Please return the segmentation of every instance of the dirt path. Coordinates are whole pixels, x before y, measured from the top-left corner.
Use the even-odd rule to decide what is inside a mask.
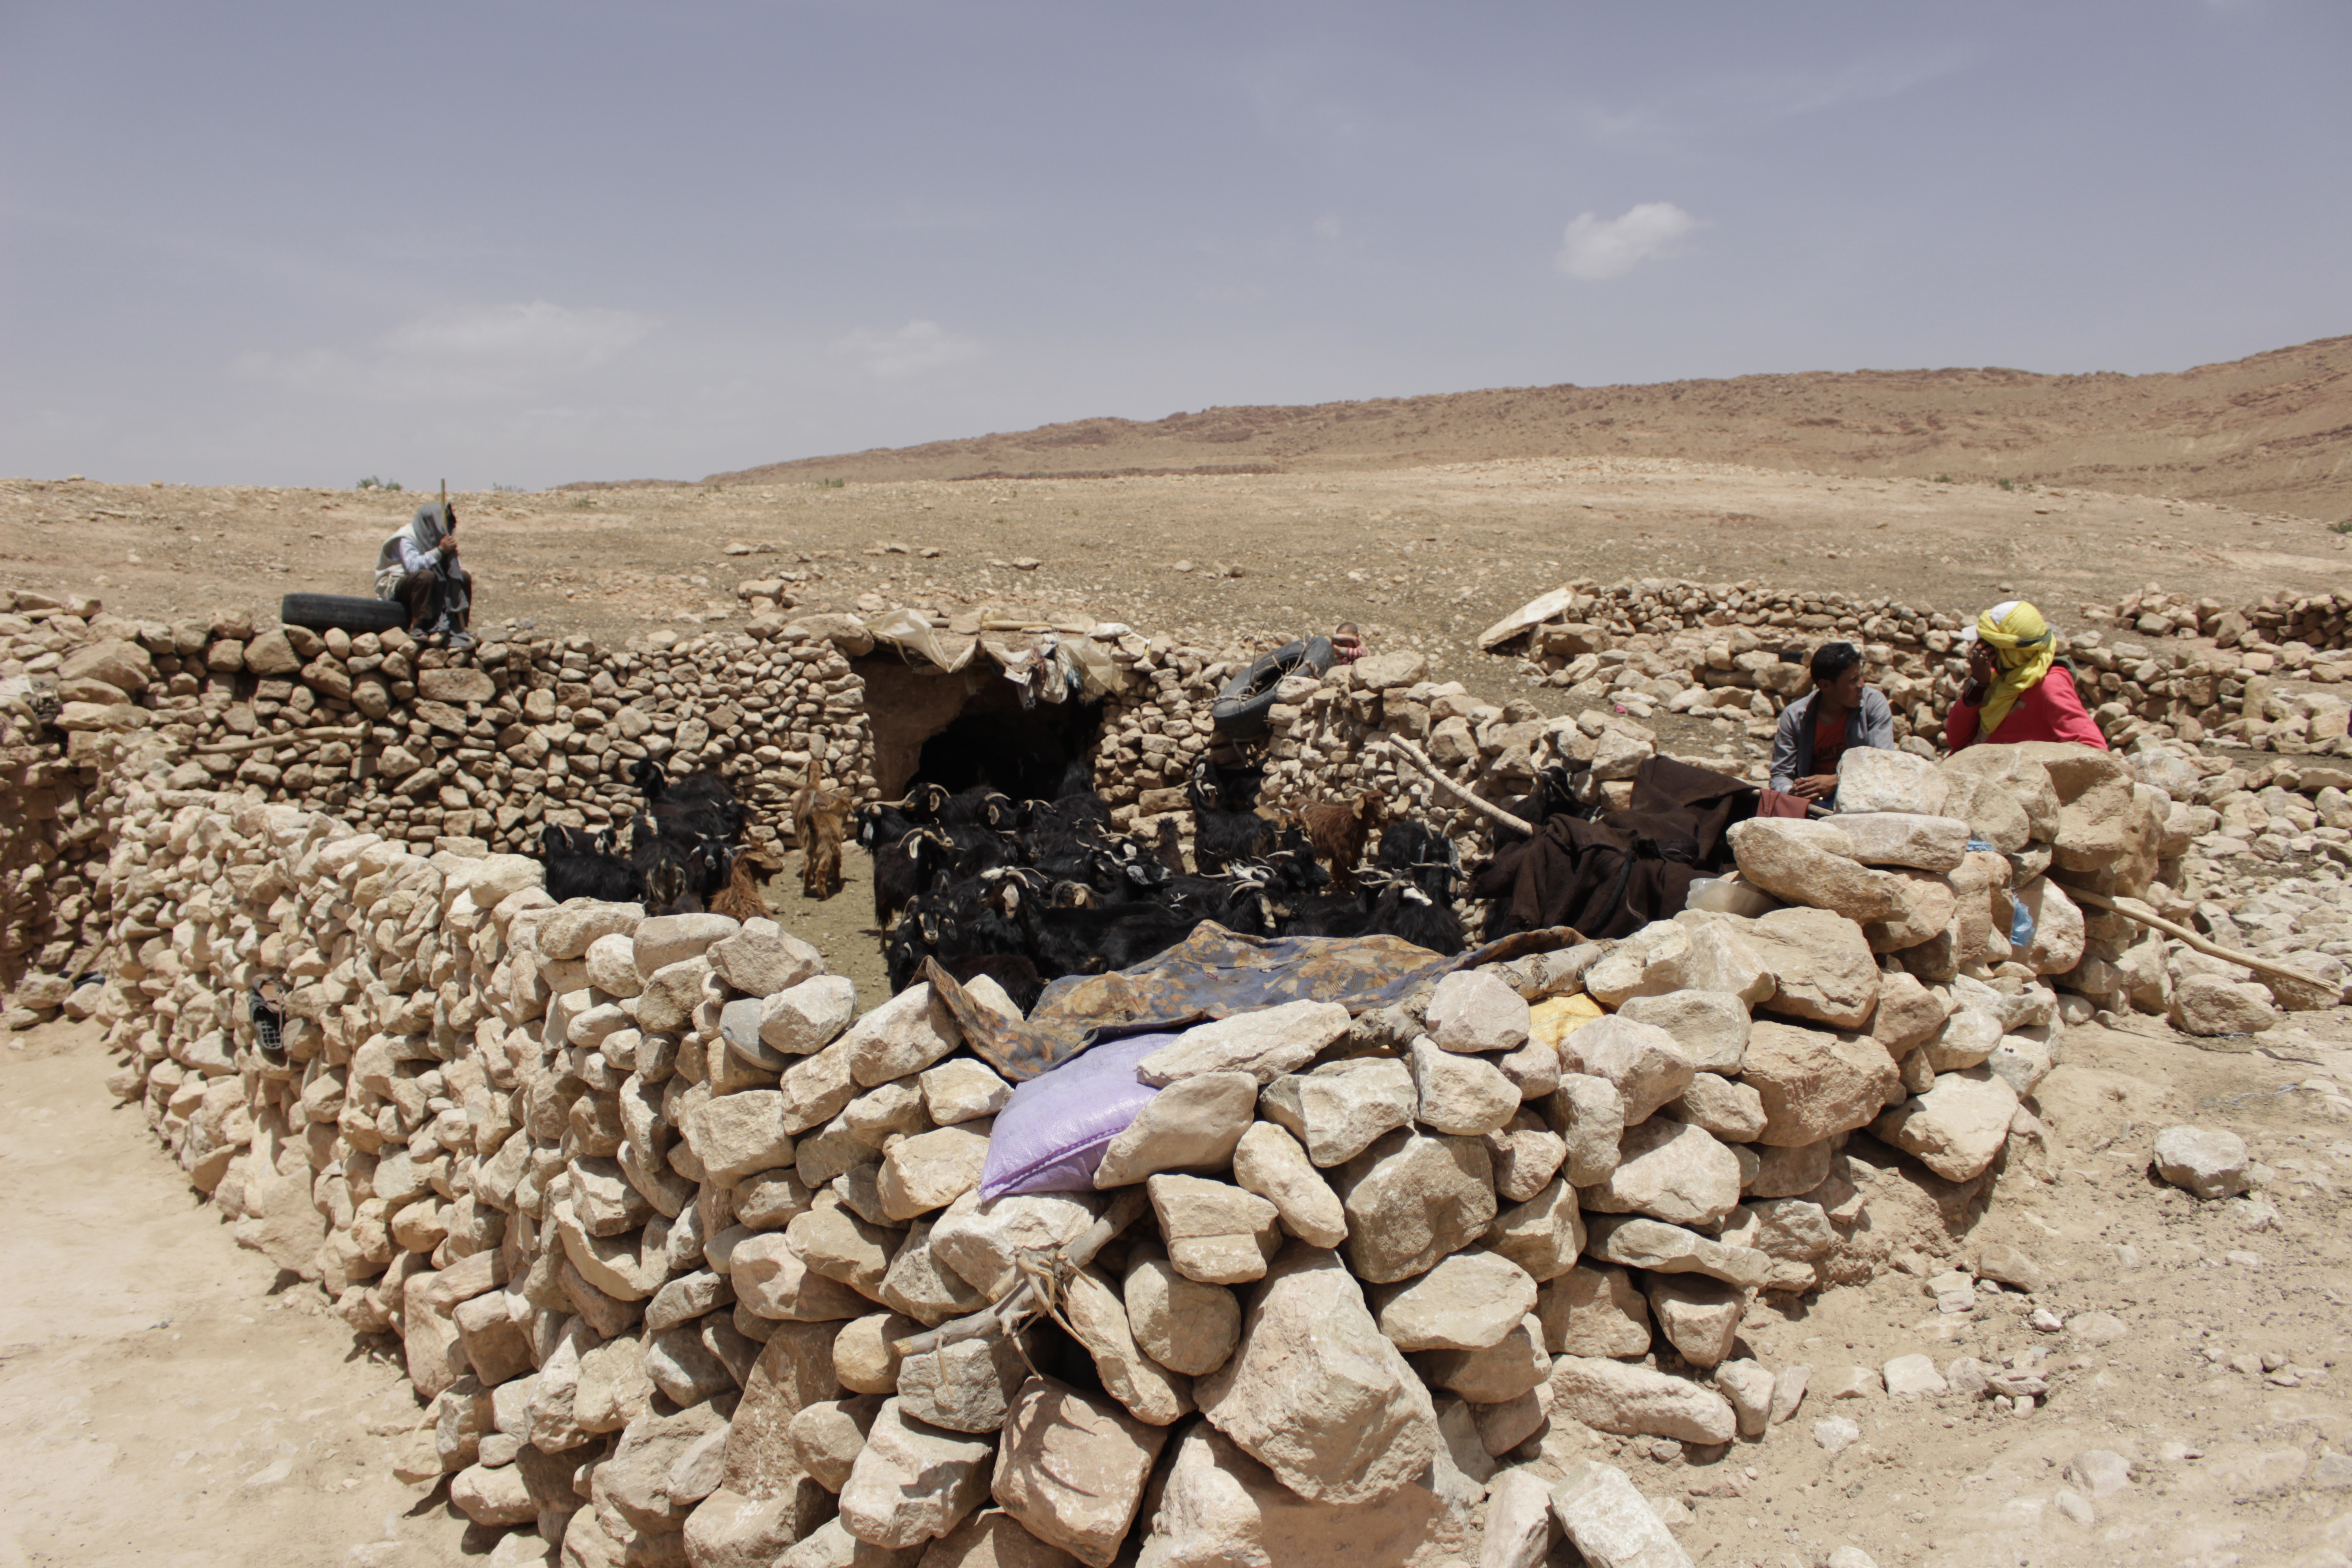
[[[397,1369],[364,1358],[313,1287],[281,1289],[276,1269],[258,1254],[242,1249],[159,1150],[137,1109],[113,1106],[96,1025],[53,1025],[10,1037],[0,1058],[0,1233],[10,1288],[0,1300],[0,1564],[195,1568],[326,1564],[401,1568],[459,1561],[467,1524],[436,1494],[393,1479],[394,1436],[421,1415]]]

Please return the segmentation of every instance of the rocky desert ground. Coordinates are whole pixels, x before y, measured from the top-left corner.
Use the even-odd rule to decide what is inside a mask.
[[[1910,455],[1770,450],[1758,400],[1785,429],[1891,417],[1888,389],[1854,381],[1762,388],[1740,408],[1685,416],[1657,388],[1579,408],[1583,438],[1546,453],[1507,418],[1451,405],[1425,436],[1352,455],[1330,439],[1271,452],[1277,433],[1346,423],[1234,415],[1209,458],[1277,471],[1175,473],[1163,439],[1116,429],[1055,448],[1054,475],[1017,446],[817,460],[704,482],[455,496],[483,623],[530,622],[600,637],[740,618],[738,581],[781,577],[803,606],[914,604],[1048,619],[1076,613],[1183,636],[1307,633],[1352,618],[1381,646],[1417,646],[1481,696],[1560,700],[1471,646],[1479,628],[1566,576],[1811,584],[1962,610],[2023,595],[2056,618],[2149,584],[2236,600],[2346,584],[2346,441],[2295,437],[2336,393],[2342,339],[2178,378],[2074,378],[2030,408],[2013,373],[1949,373],[1895,391],[1976,397],[2017,443],[1964,466],[1923,437]],[[1811,1369],[1804,1403],[1764,1437],[1703,1468],[1665,1440],[1559,1437],[1560,1461],[1603,1453],[1634,1475],[1697,1563],[2344,1568],[2352,1563],[2352,1252],[2342,1194],[2352,1172],[2352,1009],[2330,1008],[2256,1037],[2195,1040],[2144,1017],[2080,1026],[2040,1095],[2050,1145],[2010,1163],[1968,1252],[1978,1278],[1964,1288],[1890,1236],[1898,1268],[1873,1283],[1751,1311],[1741,1333],[1758,1361]],[[393,1367],[353,1342],[316,1290],[242,1251],[147,1141],[137,1106],[111,1107],[92,1026],[55,1024],[11,1038],[0,1063],[0,1193],[15,1281],[0,1341],[0,1563],[444,1563],[489,1550],[438,1490],[395,1482],[390,1457],[419,1412]],[[55,479],[0,480],[0,580],[159,618],[302,590],[362,593],[374,552],[430,482],[399,494]],[[2239,1133],[2251,1151],[2244,1195],[2200,1201],[2153,1173],[2155,1133],[2179,1122]],[[810,935],[866,990],[855,920]],[[1618,449],[1599,448],[1612,417],[1651,432]],[[1979,1398],[1977,1377],[2024,1397]]]

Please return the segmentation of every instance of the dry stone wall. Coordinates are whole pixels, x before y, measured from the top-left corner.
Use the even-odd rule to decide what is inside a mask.
[[[2099,1008],[2160,1008],[2199,1033],[2241,1033],[2343,993],[2314,909],[2257,906],[2246,939],[2296,945],[2311,984],[2264,980],[2164,942],[2083,894],[2187,911],[2219,829],[2352,811],[2168,748],[1981,747],[1937,764],[1905,752],[1851,755],[1835,823],[1754,821],[1734,836],[1738,874],[1696,908],[1632,935],[1465,972],[1374,1014],[1309,1000],[1193,1029],[1135,1069],[1158,1093],[1104,1154],[1094,1189],[979,1200],[977,1184],[1012,1090],[926,988],[866,999],[780,925],[548,899],[536,861],[497,851],[551,810],[616,813],[622,749],[734,769],[751,786],[861,755],[850,629],[597,652],[560,640],[384,673],[391,652],[321,645],[278,698],[271,633],[142,639],[88,605],[23,614],[9,653],[84,710],[61,744],[26,697],[19,792],[49,790],[81,853],[41,861],[20,824],[6,853],[67,895],[47,916],[106,975],[71,995],[121,1061],[111,1081],[249,1245],[323,1289],[356,1332],[390,1336],[427,1412],[403,1471],[563,1563],[732,1564],[1428,1562],[1466,1555],[1539,1491],[1572,1539],[1657,1523],[1605,1458],[1663,1446],[1713,1466],[1798,1413],[1814,1370],[1738,1354],[1748,1312],[1899,1266],[1932,1279],[1941,1310],[2063,1321],[2032,1261],[1967,1239],[2001,1175],[2047,1170],[2033,1095],[2075,1022]],[[1266,756],[1276,790],[1399,787],[1379,734],[1402,733],[1491,794],[1559,761],[1590,795],[1620,793],[1655,740],[1633,715],[1698,691],[1785,694],[1727,679],[1652,695],[1640,647],[1564,649],[1559,672],[1622,696],[1574,721],[1481,704],[1408,652],[1284,686]],[[1099,775],[1133,816],[1155,815],[1209,742],[1199,710],[1244,654],[1110,637],[1128,678],[1108,708]],[[235,732],[358,714],[352,755],[226,772],[162,742]],[[1055,1280],[1053,1322],[919,1342],[1038,1279]],[[1717,623],[1560,621],[1624,637],[1710,637],[1820,609],[1755,607]],[[372,784],[395,749],[436,779],[541,789],[536,819],[454,781],[387,797]],[[2052,1392],[1964,1360],[1905,1377],[2017,1406]],[[271,975],[289,989],[274,1044],[252,1022],[250,987]],[[1946,633],[1876,611],[1888,658]],[[805,748],[745,746],[787,711]],[[310,805],[313,790],[373,815],[357,821]]]
[[[356,1331],[392,1335],[428,1413],[404,1466],[483,1524],[528,1530],[568,1563],[931,1563],[1327,1561],[1427,1562],[1470,1550],[1502,1473],[1559,1482],[1601,1446],[1673,1444],[1712,1464],[1796,1412],[1811,1369],[1760,1366],[1734,1353],[1738,1321],[1757,1300],[1870,1278],[1901,1249],[1957,1263],[2012,1136],[2040,1137],[2011,1079],[2047,1062],[2057,1023],[2050,993],[1944,938],[1958,973],[1934,981],[1873,959],[1869,929],[1826,908],[1683,918],[1636,935],[1456,974],[1395,1009],[1362,1016],[1306,1001],[1193,1030],[1135,1069],[1160,1091],[1105,1153],[1095,1190],[979,1200],[976,1186],[1010,1090],[923,987],[871,1008],[775,924],[548,900],[528,858],[410,847],[296,807],[140,784],[118,799],[109,879],[127,918],[99,1012],[123,1065],[112,1081],[251,1246],[324,1289]],[[1005,1298],[1031,1262],[1079,1241],[1126,1192],[1132,1215],[1060,1288],[1059,1323],[912,1349],[904,1341]],[[249,1024],[246,988],[265,971],[295,986],[275,1049]],[[1962,1270],[1974,1311],[2047,1310],[2030,1287]],[[1977,899],[1950,926],[1981,943],[1993,916],[1990,873],[1948,878]],[[1871,838],[1879,860],[1950,837],[1933,827]]]

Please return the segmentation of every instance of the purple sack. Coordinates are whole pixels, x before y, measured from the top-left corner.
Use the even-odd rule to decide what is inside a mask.
[[[1135,1066],[1145,1057],[1179,1037],[1176,1034],[1152,1032],[1098,1044],[1073,1059],[1017,1085],[993,1122],[981,1184],[981,1199],[988,1202],[1008,1194],[1093,1190],[1093,1177],[1107,1145],[1130,1125],[1159,1089],[1136,1081]]]

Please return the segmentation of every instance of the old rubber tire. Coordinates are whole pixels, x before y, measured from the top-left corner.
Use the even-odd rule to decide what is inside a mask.
[[[279,619],[285,624],[320,631],[338,628],[352,634],[382,632],[405,624],[406,608],[397,601],[355,596],[316,594],[289,594],[282,598]]]
[[[1276,700],[1276,688],[1284,677],[1296,673],[1320,676],[1330,668],[1335,655],[1327,637],[1298,640],[1255,660],[1246,669],[1224,682],[1212,709],[1213,724],[1218,732],[1241,741],[1263,736],[1268,727],[1267,717]]]

